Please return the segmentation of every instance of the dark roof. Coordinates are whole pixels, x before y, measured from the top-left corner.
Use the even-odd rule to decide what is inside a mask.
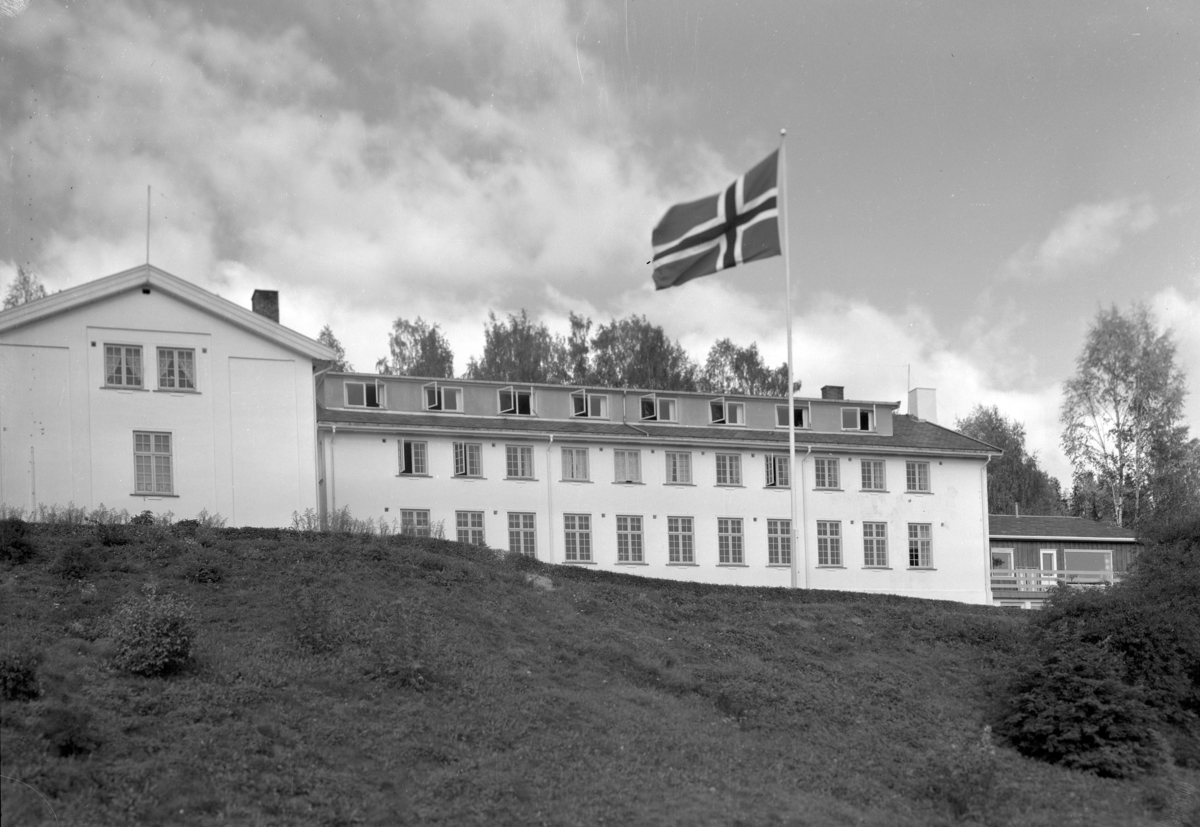
[[[527,433],[531,436],[541,434],[592,436],[636,440],[648,437],[665,441],[739,443],[774,443],[786,449],[789,432],[785,429],[766,430],[732,427],[667,425],[645,422],[636,425],[588,419],[561,420],[532,417],[475,417],[452,414],[395,412],[391,411],[328,409],[318,405],[317,422],[323,424],[352,425],[356,424],[417,430],[424,428],[512,434]],[[796,430],[797,446],[826,446],[839,449],[916,449],[924,451],[982,454],[1000,454],[998,449],[949,429],[905,415],[892,416],[893,436],[848,433],[826,433]]]
[[[994,538],[1010,538],[1023,537],[1043,539],[1086,539],[1136,541],[1136,533],[1128,528],[1083,518],[1064,516],[1039,516],[989,515],[989,535]]]

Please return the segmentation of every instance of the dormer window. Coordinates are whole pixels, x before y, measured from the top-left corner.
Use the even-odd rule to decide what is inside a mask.
[[[842,408],[842,430],[865,431],[875,431],[875,418],[873,408]]]
[[[499,414],[520,415],[529,416],[533,415],[532,401],[533,397],[533,392],[531,388],[517,388],[510,386],[499,390]]]
[[[809,427],[809,416],[807,407],[796,406],[792,408],[794,423],[796,428],[805,428]],[[787,409],[787,405],[776,405],[776,411],[777,427],[782,428],[789,428]]]
[[[710,422],[714,424],[745,425],[744,403],[738,402],[731,402],[722,398],[710,401]]]
[[[383,382],[373,381],[375,382],[345,382],[345,407],[383,408],[385,396]]]
[[[677,421],[676,406],[676,399],[658,398],[654,393],[640,397],[640,420],[645,421],[654,421],[673,422]]]
[[[572,407],[572,416],[590,418],[608,418],[608,396],[601,394],[590,394],[583,390],[571,393]]]
[[[435,382],[423,385],[424,397],[424,406],[426,410],[439,411],[462,412],[463,408],[463,392],[461,388],[453,387],[444,387]]]

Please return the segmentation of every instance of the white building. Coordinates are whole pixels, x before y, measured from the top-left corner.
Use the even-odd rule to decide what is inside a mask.
[[[547,562],[594,566],[654,577],[759,586],[788,586],[792,583],[787,400],[713,395],[327,373],[317,383],[321,509],[349,508],[354,516],[389,521],[410,532],[443,529],[448,538],[528,552]],[[990,602],[986,465],[997,449],[934,424],[934,391],[913,390],[907,415],[897,414],[898,402],[845,400],[839,387],[826,387],[819,399],[796,399],[800,526],[795,582],[802,587],[888,593],[980,603]]]
[[[40,504],[172,512],[179,518],[196,516],[202,509],[225,516],[231,525],[290,525],[293,512],[317,507],[314,374],[334,358],[330,349],[279,324],[277,294],[256,290],[256,314],[147,264],[0,312],[0,503],[30,511]]]

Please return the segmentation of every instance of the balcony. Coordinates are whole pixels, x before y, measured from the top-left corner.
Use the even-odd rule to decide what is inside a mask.
[[[992,568],[991,576],[992,604],[998,606],[1029,608],[1040,608],[1052,589],[1059,585],[1074,588],[1093,588],[1119,581],[1124,573],[1105,570],[1046,570],[1031,568]]]

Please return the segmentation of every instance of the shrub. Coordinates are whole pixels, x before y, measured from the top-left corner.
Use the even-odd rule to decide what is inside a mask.
[[[37,551],[28,538],[27,533],[27,525],[18,515],[0,519],[0,559],[16,563],[24,563],[31,559]]]
[[[83,580],[96,569],[97,548],[78,542],[71,542],[59,551],[50,567],[50,572],[63,580]]]
[[[191,582],[212,584],[221,582],[224,578],[224,568],[210,552],[193,553],[184,564],[182,572],[183,578]]]
[[[191,605],[177,597],[150,593],[127,598],[118,606],[113,618],[111,628],[115,651],[113,662],[116,667],[125,671],[144,676],[163,676],[178,671],[190,662],[196,633],[196,623]]]
[[[125,524],[110,522],[98,522],[96,526],[97,537],[103,546],[110,547],[129,544],[131,541],[129,532]]]
[[[90,711],[69,705],[54,705],[43,712],[41,727],[42,733],[60,757],[86,756],[98,749],[101,744],[101,740],[92,723],[92,715]]]
[[[37,674],[40,657],[31,651],[0,651],[0,696],[9,701],[19,701],[36,699],[41,693],[41,686]]]
[[[147,509],[142,512],[138,515],[130,519],[130,525],[147,526],[154,525],[156,521],[153,512]]]

